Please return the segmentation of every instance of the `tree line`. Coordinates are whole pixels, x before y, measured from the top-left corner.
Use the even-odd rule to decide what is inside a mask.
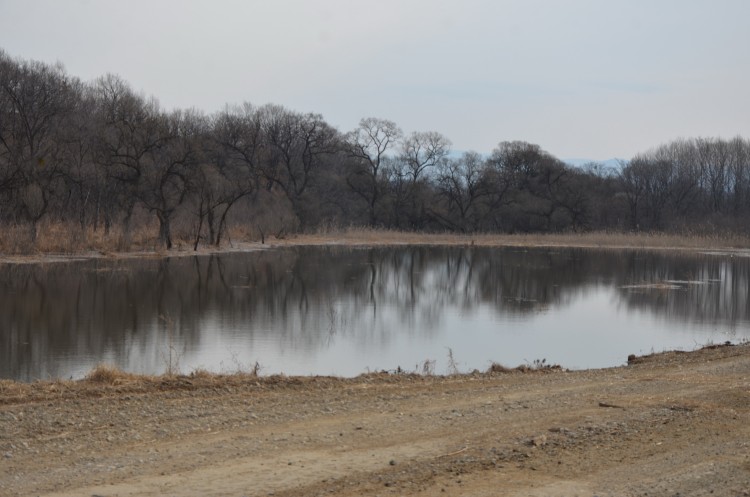
[[[730,140],[703,138],[678,140],[642,153],[612,169],[595,162],[579,168],[570,166],[534,144],[518,141],[502,142],[487,156],[476,152],[454,153],[448,138],[434,131],[404,133],[392,120],[364,118],[354,130],[342,133],[317,114],[297,112],[278,105],[235,105],[209,115],[193,109],[163,111],[156,100],[136,93],[122,78],[109,74],[87,83],[66,73],[62,66],[12,58],[0,50],[0,225],[25,227],[32,243],[44,222],[63,223],[85,233],[117,229],[126,245],[132,230],[148,226],[158,227],[158,242],[171,249],[175,237],[198,244],[221,244],[231,226],[243,226],[256,237],[352,225],[423,231],[488,232],[548,232],[598,230],[749,230],[745,220],[750,213],[750,141],[739,137]]]

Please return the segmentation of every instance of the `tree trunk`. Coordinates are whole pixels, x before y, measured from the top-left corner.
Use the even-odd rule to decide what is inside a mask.
[[[37,220],[33,220],[30,224],[30,234],[31,242],[32,246],[35,246],[37,239],[38,232],[37,225]]]
[[[221,216],[216,234],[215,245],[217,247],[219,247],[221,243],[222,234],[226,231],[226,223],[227,215],[229,210],[232,205],[233,204],[229,203],[224,210]]]
[[[214,208],[209,207],[207,210],[207,221],[209,233],[209,239],[208,241],[210,245],[216,245],[217,236],[215,222],[216,224],[214,212]]]
[[[204,218],[205,217],[201,215],[199,219],[199,223],[196,231],[196,235],[194,243],[194,248],[193,246],[194,251],[197,251],[198,246],[200,238],[201,238],[201,234]]]
[[[159,238],[160,242],[164,244],[167,250],[171,250],[172,246],[170,220],[168,213],[161,212],[157,212],[157,216],[160,224],[159,229]]]

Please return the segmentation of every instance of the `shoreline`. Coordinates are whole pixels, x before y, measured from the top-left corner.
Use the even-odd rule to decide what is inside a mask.
[[[476,235],[415,233],[389,230],[349,229],[320,234],[300,234],[280,239],[271,238],[265,243],[254,241],[241,241],[219,247],[199,247],[196,252],[184,244],[179,244],[172,250],[150,250],[136,249],[129,251],[103,251],[95,249],[69,253],[0,254],[0,264],[31,264],[64,262],[99,259],[159,258],[215,255],[290,247],[315,246],[369,247],[436,246],[486,247],[509,248],[567,248],[613,250],[633,250],[702,253],[710,255],[750,257],[750,238],[740,237],[714,237],[661,234],[623,233],[543,234],[536,235],[482,234]]]
[[[239,495],[299,497],[324,496],[340,497],[398,495],[420,497],[440,495],[644,495],[746,496],[750,477],[750,384],[750,344],[731,346],[712,346],[691,352],[664,352],[633,359],[630,365],[598,370],[484,373],[441,376],[374,373],[353,378],[313,377],[194,376],[155,379],[149,384],[102,374],[97,381],[22,385],[0,382],[0,495],[37,495],[45,497],[175,495],[189,497]]]
[[[79,395],[87,396],[120,395],[135,393],[147,394],[158,391],[212,388],[223,385],[254,384],[261,388],[270,385],[275,387],[296,386],[322,381],[337,383],[342,385],[383,381],[415,380],[419,381],[479,377],[492,377],[508,375],[587,374],[604,371],[624,370],[635,365],[650,363],[673,362],[684,357],[697,356],[707,351],[719,349],[735,349],[738,354],[750,354],[750,341],[728,342],[720,344],[708,344],[689,351],[675,349],[641,355],[628,354],[626,364],[597,368],[571,369],[556,364],[534,365],[523,364],[511,367],[493,361],[488,369],[444,374],[402,370],[384,370],[361,373],[355,376],[321,375],[317,374],[303,375],[287,375],[283,373],[264,375],[255,370],[226,373],[197,369],[189,373],[165,373],[153,375],[131,373],[107,364],[100,364],[88,372],[82,379],[57,379],[34,380],[29,382],[0,378],[0,406],[32,399],[39,401]]]

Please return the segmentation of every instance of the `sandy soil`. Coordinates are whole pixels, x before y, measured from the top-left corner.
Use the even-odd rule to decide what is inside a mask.
[[[372,374],[352,379],[233,376],[225,377],[205,376],[141,379],[124,375],[109,380],[26,384],[0,381],[0,495],[87,496],[313,496],[317,495],[630,496],[750,496],[750,345],[713,347],[690,353],[666,353],[633,360],[628,366],[603,370],[520,372],[443,377],[387,374]]]

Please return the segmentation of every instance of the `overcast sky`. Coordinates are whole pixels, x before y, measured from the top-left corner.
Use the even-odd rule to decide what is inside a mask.
[[[678,137],[750,135],[750,1],[746,0],[368,0],[0,0],[0,47],[11,56],[64,64],[69,73],[88,81],[108,72],[121,75],[137,90],[157,97],[165,109],[195,107],[211,113],[230,103],[277,103],[298,111],[321,113],[328,122],[345,132],[355,127],[362,117],[390,118],[407,131],[439,131],[452,140],[454,149],[488,152],[501,141],[518,139],[536,143],[560,158],[622,159]]]

